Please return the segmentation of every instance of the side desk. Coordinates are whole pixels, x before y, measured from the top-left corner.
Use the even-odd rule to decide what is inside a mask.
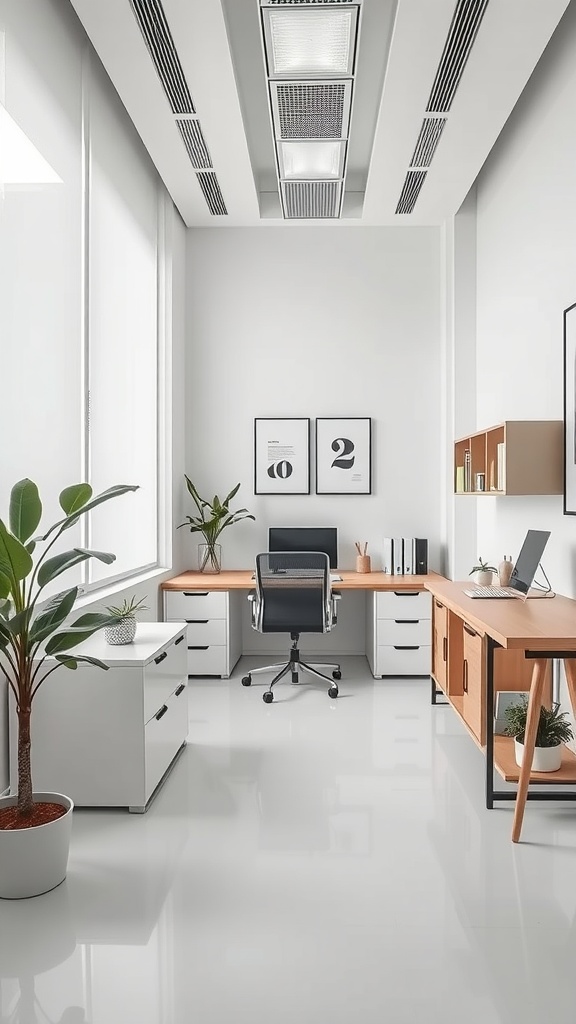
[[[439,693],[444,695],[486,756],[486,807],[491,809],[495,800],[517,800],[511,840],[519,842],[526,799],[576,800],[576,792],[528,792],[529,784],[576,785],[576,756],[567,748],[563,749],[561,770],[551,773],[530,772],[541,705],[551,701],[551,659],[563,659],[572,707],[576,713],[576,600],[560,596],[520,600],[470,599],[463,590],[471,584],[438,579],[425,584],[432,595],[432,702],[436,704]],[[494,693],[499,690],[529,691],[530,697],[522,769],[516,767],[513,739],[494,734]],[[519,783],[517,791],[494,791],[494,769],[507,782]]]
[[[343,579],[333,584],[334,591],[366,591],[368,599],[366,622],[366,656],[375,679],[389,675],[429,675],[431,663],[431,599],[425,587],[444,578],[434,573],[417,576],[390,575],[379,572],[361,574],[347,570],[337,570]],[[215,675],[228,678],[242,653],[241,619],[242,615],[241,602],[255,585],[251,570],[227,570],[217,574],[185,572],[162,583],[164,620],[187,622],[188,675]]]

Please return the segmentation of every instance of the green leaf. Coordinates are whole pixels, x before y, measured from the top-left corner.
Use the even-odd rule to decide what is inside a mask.
[[[116,624],[119,617],[116,615],[101,613],[86,613],[69,625],[71,629],[80,629],[91,628],[95,631],[109,625]]]
[[[36,545],[36,541],[33,539],[27,542],[25,546],[29,554],[32,555],[35,549]]]
[[[49,559],[41,565],[38,574],[38,584],[41,589],[49,582],[63,572],[77,564],[86,560],[92,556],[107,564],[111,564],[115,559],[115,555],[105,552],[101,552],[78,548],[75,548],[59,554]]]
[[[67,651],[78,645],[91,637],[98,627],[82,629],[75,629],[71,627],[61,633],[57,633],[50,638],[45,647],[46,654],[51,655],[63,651]]]
[[[77,669],[78,663],[82,662],[90,664],[100,668],[106,671],[110,668],[108,665],[96,658],[87,656],[55,655],[55,659],[61,664],[66,667],[73,670]]]
[[[3,521],[0,519],[0,574],[9,578],[10,584],[15,583],[26,578],[33,566],[32,558],[22,543],[8,531]]]
[[[66,488],[60,493],[59,500],[60,506],[67,516],[69,516],[80,511],[83,507],[92,497],[93,491],[92,487],[87,483],[79,483]]]
[[[82,508],[63,519],[52,525],[48,531],[41,539],[46,540],[53,532],[61,527],[64,529],[68,529],[76,523],[80,516],[91,510],[101,504],[113,498],[138,489],[138,485],[115,485],[94,498],[85,504]]]
[[[0,571],[0,599],[4,599],[8,597],[11,593],[11,585],[10,580],[7,575],[6,575]]]
[[[74,605],[78,592],[78,587],[74,587],[66,591],[55,595],[48,603],[42,612],[36,617],[31,626],[30,635],[30,643],[36,643],[43,640],[50,635],[57,629],[70,613]]]
[[[42,506],[39,495],[37,485],[29,479],[25,478],[14,485],[11,492],[9,510],[9,521],[12,534],[23,543],[29,539],[39,525],[42,513]]]
[[[239,482],[230,492],[226,497],[223,504],[226,506],[228,506],[230,502],[234,497],[238,491],[241,485]]]
[[[26,631],[30,613],[29,607],[14,615],[11,619],[4,620],[4,624],[12,635],[13,636],[20,636]]]
[[[11,612],[12,605],[11,601],[7,599],[1,598],[0,601],[0,618],[7,619]]]

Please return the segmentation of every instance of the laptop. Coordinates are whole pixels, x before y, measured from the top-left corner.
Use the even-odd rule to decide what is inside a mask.
[[[528,530],[527,534],[511,574],[509,585],[504,587],[489,586],[485,587],[479,586],[463,590],[466,595],[473,598],[512,598],[526,600],[547,542],[550,535],[549,531]]]

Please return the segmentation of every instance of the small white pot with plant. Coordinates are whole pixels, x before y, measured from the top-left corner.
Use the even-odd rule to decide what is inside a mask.
[[[496,568],[483,561],[481,557],[479,556],[477,565],[472,568],[469,574],[470,575],[476,574],[476,580],[479,586],[487,586],[491,585],[493,581],[493,573],[497,572]]]
[[[134,595],[131,599],[125,599],[120,606],[107,606],[107,611],[116,621],[112,624],[105,627],[105,641],[112,645],[124,645],[133,642],[136,634],[136,612],[148,609],[144,602],[144,598],[138,601]]]
[[[551,708],[541,706],[532,767],[533,772],[556,772],[561,766],[562,745],[573,739],[573,731],[569,722],[567,712],[561,712],[559,703],[554,703]],[[528,710],[528,697],[522,696],[518,702],[509,706],[505,712],[506,725],[505,730],[506,735],[513,737],[515,742],[515,758],[518,766],[522,767],[524,752],[524,742]]]
[[[197,532],[202,534],[204,538],[204,543],[198,546],[198,567],[200,572],[211,573],[219,573],[221,569],[221,547],[217,540],[224,529],[243,519],[256,520],[245,508],[230,513],[229,505],[241,486],[239,482],[221,502],[217,494],[210,502],[201,498],[196,488],[187,475],[185,475],[187,488],[196,506],[198,512],[198,516],[186,516],[186,522],[179,524],[178,528],[188,526],[192,533]]]

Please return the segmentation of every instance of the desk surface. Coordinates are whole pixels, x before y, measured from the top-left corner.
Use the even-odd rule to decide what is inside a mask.
[[[438,577],[426,583],[426,588],[447,607],[463,618],[480,633],[489,635],[504,648],[545,651],[564,650],[576,651],[576,600],[558,595],[553,598],[536,598],[523,601],[515,599],[482,599],[470,598],[464,593],[464,589],[470,587],[470,581],[451,582]]]
[[[391,575],[380,572],[374,572],[362,574],[351,570],[336,570],[342,577],[341,581],[333,583],[333,590],[400,591],[425,589],[428,583],[433,584],[444,579],[434,572],[426,575]],[[168,591],[200,590],[211,591],[249,590],[254,588],[255,582],[252,576],[253,570],[225,570],[217,574],[188,571],[165,581],[161,584],[161,589]]]

